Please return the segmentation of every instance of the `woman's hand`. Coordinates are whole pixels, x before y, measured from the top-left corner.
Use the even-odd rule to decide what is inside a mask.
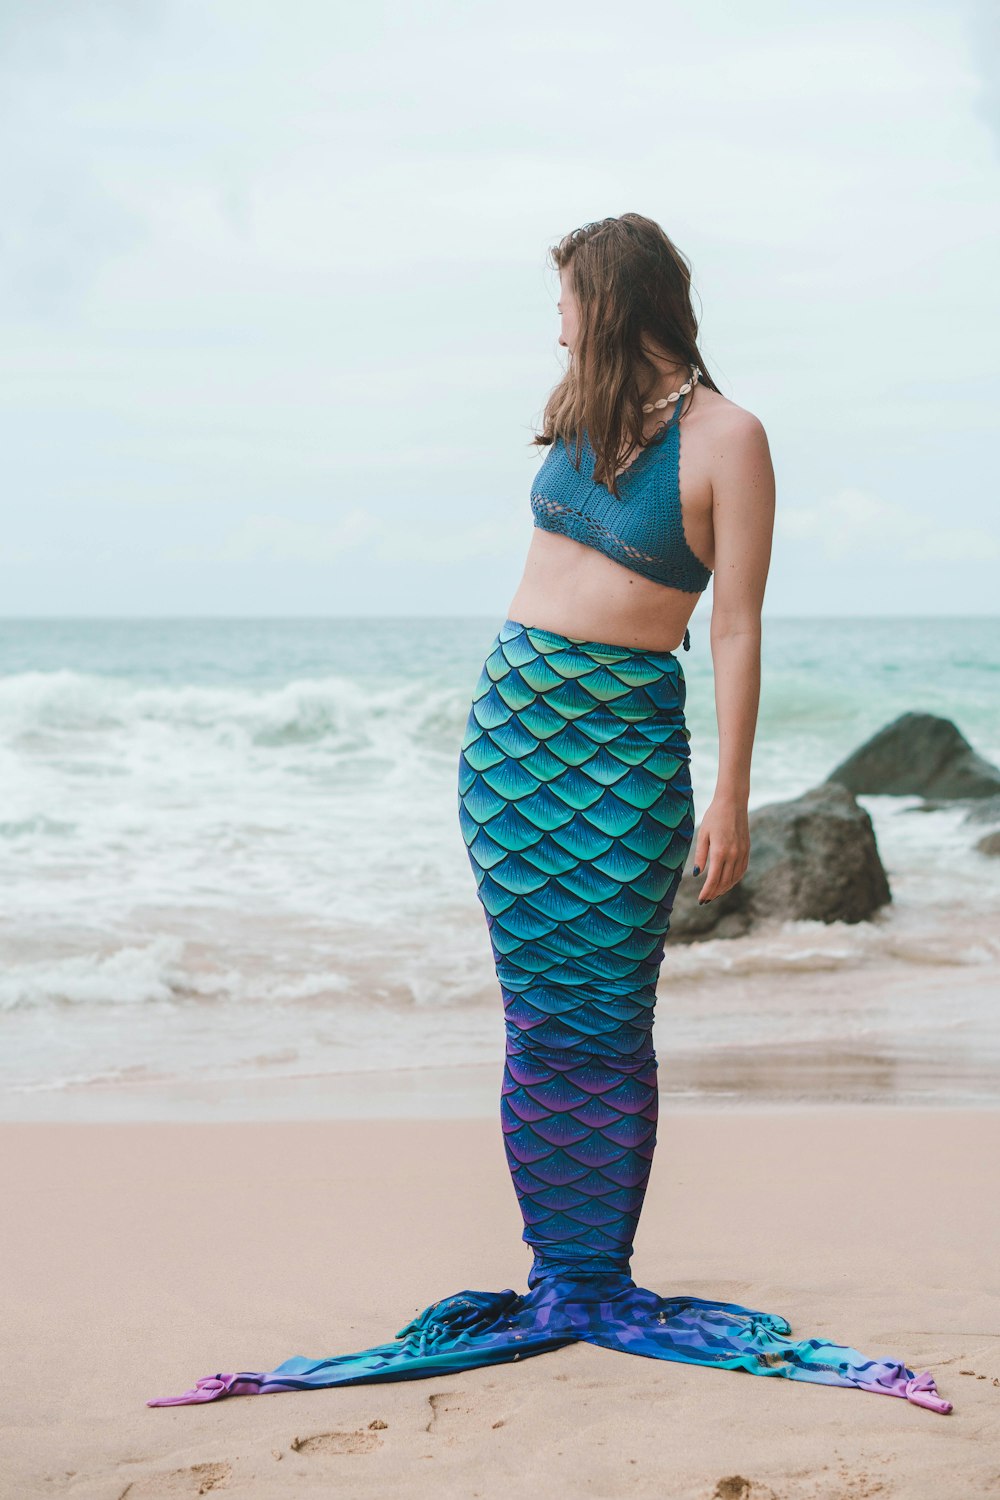
[[[732,888],[744,875],[749,864],[750,842],[747,805],[741,799],[720,797],[717,793],[701,819],[694,852],[693,875],[705,871],[705,879],[698,898],[699,904],[704,904]]]

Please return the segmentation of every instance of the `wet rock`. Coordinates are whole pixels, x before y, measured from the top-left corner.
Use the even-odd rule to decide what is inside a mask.
[[[908,712],[885,726],[831,771],[826,781],[839,784],[856,794],[917,795],[940,802],[963,798],[984,798],[1000,795],[1000,770],[978,754],[952,721],[928,713]]]
[[[973,847],[979,852],[991,856],[1000,857],[1000,829],[994,829],[978,840]]]
[[[705,875],[691,879],[694,844],[674,902],[668,942],[689,942],[704,938],[726,938],[744,935],[760,919],[861,922],[868,919],[892,897],[879,855],[871,818],[844,786],[826,781],[795,798],[754,809],[749,816],[751,851],[748,873],[732,889],[703,906],[697,900]]]
[[[974,800],[969,803],[963,819],[965,823],[1000,824],[1000,793],[999,795]]]

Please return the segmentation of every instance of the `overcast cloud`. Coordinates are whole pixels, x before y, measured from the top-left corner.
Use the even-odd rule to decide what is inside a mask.
[[[155,0],[6,1],[0,15],[0,323],[5,506],[0,543],[0,611],[9,614],[503,613],[530,541],[529,485],[540,458],[527,444],[562,365],[548,245],[584,221],[634,209],[658,219],[693,262],[705,361],[723,391],[766,424],[778,479],[777,531],[766,608],[770,614],[994,613],[1000,548],[996,526],[1000,211],[1000,20],[986,5],[764,3],[504,5]]]

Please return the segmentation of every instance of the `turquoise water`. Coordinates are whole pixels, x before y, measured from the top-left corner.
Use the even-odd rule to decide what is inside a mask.
[[[470,695],[499,618],[466,619],[0,621],[0,757],[5,795],[0,817],[0,1087],[23,1093],[73,1091],[100,1083],[296,1076],[421,1066],[429,1055],[458,1064],[493,1059],[501,1043],[495,975],[456,814],[454,771]],[[996,982],[1000,865],[972,849],[984,829],[955,811],[916,813],[914,798],[866,798],[895,898],[886,916],[853,929],[792,922],[745,939],[669,949],[659,993],[672,1047],[687,1049],[841,1045],[863,1034],[908,1039],[947,1023],[982,1043],[988,1019],[920,1000],[944,972]],[[766,620],[751,806],[799,794],[898,713],[921,709],[951,718],[984,757],[1000,763],[1000,621],[977,619]],[[702,814],[714,787],[717,736],[707,622],[694,618],[691,652],[678,652],[687,680],[696,812]],[[831,981],[852,1003],[831,1004]]]

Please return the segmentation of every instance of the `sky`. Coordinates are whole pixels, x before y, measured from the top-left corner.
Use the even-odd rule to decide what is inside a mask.
[[[976,0],[797,3],[557,4],[311,0],[5,1],[0,13],[0,437],[3,449],[0,610],[2,615],[504,615],[531,536],[530,485],[542,457],[529,443],[564,365],[549,248],[579,224],[632,210],[656,219],[692,263],[703,361],[725,396],[759,416],[768,434],[778,489],[765,616],[997,613],[1000,368],[1000,11]]]

